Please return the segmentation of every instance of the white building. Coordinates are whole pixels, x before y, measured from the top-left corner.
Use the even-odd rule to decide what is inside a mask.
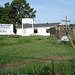
[[[60,24],[61,23],[45,23],[43,24],[33,24],[33,26],[32,28],[32,24],[23,24],[23,30],[21,25],[19,28],[18,26],[17,31],[17,35],[27,36],[34,35],[39,35],[46,36],[50,36],[50,28],[56,26]]]
[[[0,24],[0,35],[13,35],[13,24]]]

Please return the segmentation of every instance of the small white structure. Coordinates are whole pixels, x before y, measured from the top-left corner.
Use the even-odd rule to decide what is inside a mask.
[[[66,36],[62,36],[61,41],[69,41],[68,37]]]
[[[44,24],[46,23],[42,24],[33,24],[33,19],[31,18],[23,18],[22,21],[22,26],[18,27],[17,30],[17,35],[27,36],[34,35],[39,35],[46,36],[50,36],[50,27],[52,27],[56,25],[59,25],[61,23],[48,23]]]
[[[13,24],[0,24],[0,35],[13,35]]]

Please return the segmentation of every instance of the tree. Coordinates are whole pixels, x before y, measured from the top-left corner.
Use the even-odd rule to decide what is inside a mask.
[[[10,2],[5,3],[5,7],[0,7],[0,23],[12,24],[10,23],[14,24],[12,25],[16,25],[17,22],[18,25],[22,25],[21,20],[22,22],[22,18],[35,18],[36,14],[35,16],[36,10],[35,11],[33,7],[32,9],[29,5],[30,4],[25,1],[27,0],[13,0],[11,4],[8,3]],[[17,26],[13,26],[15,27]]]
[[[6,4],[5,2],[5,8],[10,8],[10,5],[8,1]]]
[[[0,14],[2,12],[0,19],[0,23],[3,23],[6,24],[4,23],[8,24],[13,23],[14,24],[16,20],[14,19],[16,15],[15,16],[15,11],[12,9],[11,8],[9,3],[10,2],[6,3],[4,8],[2,7],[3,10],[0,11]]]
[[[4,8],[2,7],[0,7],[0,19],[1,21],[1,17],[4,13]]]
[[[69,25],[72,30],[74,26],[75,29],[75,24],[71,24]]]
[[[21,22],[22,18],[35,18],[35,16],[36,10],[35,10],[32,8],[30,8],[29,3],[26,2],[26,0],[13,0],[10,7],[13,9],[14,8],[15,8],[16,16],[15,15],[16,23],[17,21],[18,25],[21,25]]]

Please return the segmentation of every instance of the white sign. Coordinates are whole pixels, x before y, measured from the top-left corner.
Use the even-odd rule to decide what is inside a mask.
[[[0,35],[9,35],[13,34],[13,24],[0,24]]]
[[[22,23],[25,24],[33,24],[33,19],[29,18],[22,18]]]

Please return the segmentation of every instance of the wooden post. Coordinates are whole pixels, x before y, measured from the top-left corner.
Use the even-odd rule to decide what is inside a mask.
[[[66,31],[67,29],[67,17],[66,15],[65,19]]]
[[[66,15],[65,20],[61,20],[63,22],[64,21],[66,26],[66,31],[67,29],[67,22],[72,22],[68,20],[67,21],[67,17]]]
[[[68,33],[67,36],[73,48],[75,48],[75,47],[72,41],[70,36],[69,35]]]

